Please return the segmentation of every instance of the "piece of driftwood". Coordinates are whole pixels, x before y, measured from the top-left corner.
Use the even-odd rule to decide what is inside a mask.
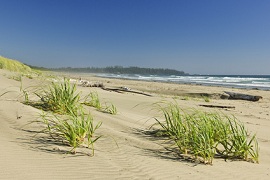
[[[124,92],[117,88],[105,88],[105,87],[101,89],[108,91],[113,91],[118,93],[122,93]]]
[[[104,90],[118,92],[118,93],[127,92],[139,94],[147,96],[150,96],[151,98],[152,95],[137,91],[131,90],[127,88],[104,88],[106,87],[102,88]]]
[[[235,106],[229,106],[215,105],[198,105],[200,106],[212,108],[235,108]]]
[[[104,87],[103,83],[101,82],[92,82],[85,80],[80,80],[80,86],[85,87],[102,87],[100,88]]]
[[[229,95],[229,99],[238,99],[243,100],[254,101],[258,101],[263,98],[261,97],[263,96],[256,96],[245,94],[230,92],[224,91],[225,93]]]

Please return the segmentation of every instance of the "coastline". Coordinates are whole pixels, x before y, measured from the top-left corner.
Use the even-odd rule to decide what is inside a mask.
[[[224,94],[224,91],[229,91],[243,93],[250,93],[254,95],[262,93],[268,95],[268,90],[252,88],[244,88],[232,87],[215,85],[197,84],[191,83],[185,82],[187,83],[181,83],[165,81],[151,81],[139,79],[131,79],[112,77],[107,77],[97,76],[96,74],[80,73],[57,73],[57,75],[65,76],[65,77],[77,79],[81,78],[85,80],[96,82],[102,82],[106,86],[119,87],[124,86],[128,87],[132,89],[137,89],[142,91],[156,94],[176,96],[187,96],[200,97],[204,95],[214,98],[218,99],[220,95]]]
[[[98,133],[104,136],[96,143],[96,153],[94,157],[84,156],[84,149],[79,147],[77,155],[65,154],[67,147],[38,140],[31,131],[41,130],[39,126],[34,124],[24,126],[36,118],[41,111],[32,107],[23,104],[18,101],[21,83],[5,76],[8,72],[0,70],[0,94],[8,90],[13,92],[0,97],[0,123],[0,140],[1,146],[0,153],[1,167],[0,179],[37,179],[41,177],[45,179],[79,179],[175,179],[252,179],[268,179],[270,174],[270,130],[270,91],[246,89],[186,84],[181,84],[105,78],[71,73],[60,74],[77,81],[81,78],[93,82],[102,82],[105,87],[127,87],[133,90],[150,93],[152,97],[127,92],[121,93],[107,91],[94,87],[77,87],[77,91],[81,92],[81,96],[85,95],[90,92],[97,92],[103,102],[112,102],[120,112],[116,115],[104,114],[92,108],[88,109],[97,121],[102,121],[103,123]],[[179,158],[165,149],[166,145],[165,141],[151,137],[143,132],[148,130],[155,122],[154,117],[163,119],[158,112],[153,108],[153,104],[162,101],[175,101],[184,109],[193,108],[209,112],[217,111],[234,116],[242,122],[250,132],[256,133],[260,148],[260,164],[255,164],[243,161],[226,161],[218,158],[214,160],[213,166],[192,163]],[[236,100],[221,99],[220,95],[224,94],[224,91],[228,91],[263,96],[262,100],[255,102]],[[38,78],[29,79],[23,76],[22,81],[25,89],[41,82]],[[199,106],[203,104],[235,106],[235,109],[215,109]],[[208,96],[211,102],[205,102],[203,96]],[[56,76],[61,75],[55,72]]]
[[[116,74],[97,74],[95,75],[99,77],[112,78],[120,79],[149,81],[158,82],[163,82],[179,84],[189,84],[209,86],[225,87],[232,88],[248,89],[263,90],[269,91],[270,89],[270,76],[268,75],[257,75],[251,76],[253,75],[193,75],[173,76],[175,75],[167,76],[160,76],[132,74],[122,74],[124,75]]]

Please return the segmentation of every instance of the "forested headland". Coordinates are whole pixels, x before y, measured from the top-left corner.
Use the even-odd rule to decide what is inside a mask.
[[[150,68],[132,67],[112,66],[109,67],[101,68],[97,67],[77,68],[68,67],[62,68],[53,68],[49,69],[49,70],[65,72],[70,72],[89,73],[103,73],[122,74],[133,74],[152,75],[189,75],[183,71],[173,70],[175,69],[154,68]]]

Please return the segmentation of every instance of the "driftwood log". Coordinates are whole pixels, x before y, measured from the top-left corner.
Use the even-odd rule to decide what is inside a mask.
[[[118,88],[107,88],[103,87],[102,89],[104,90],[118,92],[118,93],[127,92],[139,94],[147,96],[150,96],[151,98],[152,95],[137,91],[131,90],[128,88],[122,88],[124,87]]]
[[[102,82],[92,82],[85,80],[80,80],[79,83],[80,81],[80,86],[85,87],[99,87],[103,88],[104,86]]]
[[[225,93],[229,95],[229,98],[227,99],[236,99],[243,100],[254,101],[258,101],[263,98],[261,97],[263,96],[256,96],[245,94],[230,92],[224,91]]]
[[[200,106],[212,108],[235,108],[235,106],[228,106],[214,105],[198,105]]]

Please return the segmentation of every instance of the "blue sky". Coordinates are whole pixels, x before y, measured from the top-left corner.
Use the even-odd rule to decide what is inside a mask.
[[[161,68],[170,68],[180,70],[193,74],[270,74],[270,0],[264,0],[141,0],[0,0],[0,55],[19,60],[27,64],[48,67],[103,67],[116,65]]]

